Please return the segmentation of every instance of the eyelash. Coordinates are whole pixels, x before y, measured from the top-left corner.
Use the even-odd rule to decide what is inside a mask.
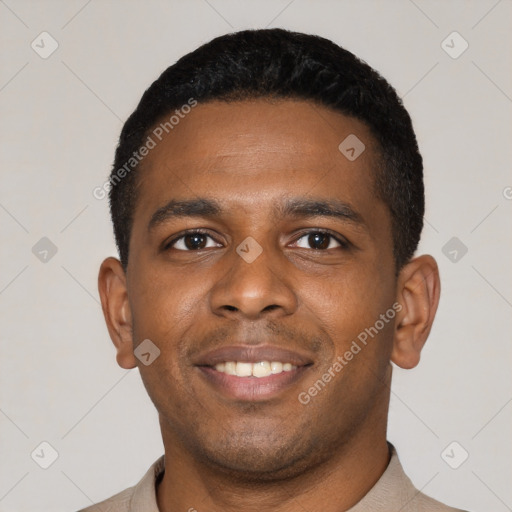
[[[350,244],[347,240],[343,238],[338,235],[333,234],[330,230],[320,229],[311,229],[306,232],[300,234],[300,236],[294,241],[296,242],[305,236],[318,233],[329,236],[335,240],[340,244],[339,248],[344,249],[349,249]],[[200,234],[207,236],[214,240],[214,239],[209,232],[203,229],[199,228],[195,228],[186,231],[164,244],[163,250],[170,250],[175,243],[179,240],[189,235]],[[194,250],[187,250],[187,251],[179,249],[179,251],[184,252],[198,252],[202,249]],[[325,252],[328,249],[316,249],[317,251],[321,251]]]

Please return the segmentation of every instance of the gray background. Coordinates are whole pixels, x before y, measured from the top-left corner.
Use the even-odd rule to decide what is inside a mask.
[[[424,492],[456,506],[482,512],[512,510],[511,435],[512,403],[510,323],[512,306],[511,225],[512,1],[451,1],[246,1],[224,0],[165,1],[31,1],[0,0],[1,30],[0,106],[1,110],[0,269],[0,432],[0,511],[72,511],[133,485],[163,451],[156,414],[135,370],[120,370],[103,320],[96,287],[97,270],[104,256],[115,254],[106,200],[96,200],[91,192],[106,180],[122,123],[134,108],[145,88],[174,60],[217,35],[244,28],[281,27],[323,35],[348,48],[376,68],[396,87],[412,116],[425,162],[428,207],[421,251],[435,255],[442,274],[442,297],[437,319],[417,370],[395,370],[388,434],[414,484]],[[38,34],[46,30],[60,45],[53,54],[44,59],[30,46],[33,40],[39,52],[51,50],[51,40]],[[52,461],[52,449],[40,442],[47,441],[59,455],[47,470],[39,467]],[[457,31],[470,47],[454,59],[465,43],[451,32]],[[47,245],[46,237],[58,248],[54,256]],[[455,470],[451,468],[463,459],[464,449],[470,456]]]

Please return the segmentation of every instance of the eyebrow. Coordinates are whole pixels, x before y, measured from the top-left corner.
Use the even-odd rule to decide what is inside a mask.
[[[367,228],[362,216],[348,204],[340,200],[334,199],[309,199],[299,197],[285,200],[284,204],[275,205],[273,209],[273,219],[290,218],[329,217],[351,223],[359,227]],[[165,205],[157,209],[152,216],[148,224],[148,232],[170,219],[197,217],[212,218],[221,216],[223,212],[222,206],[215,199],[205,198],[198,198],[186,200],[171,200]]]

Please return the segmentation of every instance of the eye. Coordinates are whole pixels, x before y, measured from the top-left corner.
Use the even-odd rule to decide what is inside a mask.
[[[216,242],[208,232],[201,229],[194,229],[183,233],[165,244],[164,250],[172,249],[189,252],[192,251],[198,251],[209,248],[223,246]],[[301,248],[311,248],[315,250],[326,250],[338,247],[346,250],[349,246],[349,242],[339,235],[335,235],[328,231],[322,230],[315,230],[304,234],[297,239],[295,243]],[[299,242],[304,239],[304,244],[302,247]],[[208,245],[208,238],[214,243]]]
[[[314,231],[311,231],[301,236],[296,242],[297,244],[301,239],[305,239],[305,245],[300,248],[311,248],[306,246],[309,245],[315,250],[324,250],[331,249],[337,247],[332,245],[332,242],[337,243],[340,248],[345,249],[349,247],[349,243],[341,237],[324,230],[318,230]]]
[[[213,240],[213,238],[205,231],[199,229],[195,229],[186,232],[166,243],[164,249],[168,250],[172,248],[181,251],[196,251],[206,249],[206,248],[220,246],[216,243],[207,247],[207,239]]]

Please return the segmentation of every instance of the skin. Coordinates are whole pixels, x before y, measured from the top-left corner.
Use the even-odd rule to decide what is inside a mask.
[[[437,264],[430,255],[415,257],[395,276],[390,215],[387,206],[375,197],[373,173],[378,158],[374,140],[365,124],[324,107],[300,100],[256,100],[230,103],[212,102],[196,106],[143,161],[126,274],[117,258],[106,258],[99,272],[99,289],[108,329],[116,347],[118,364],[126,369],[138,366],[145,386],[158,411],[165,449],[165,473],[156,490],[161,512],[181,510],[238,511],[347,510],[359,501],[379,479],[389,462],[386,431],[392,369],[391,361],[404,369],[416,366],[437,310],[440,286]],[[228,398],[211,385],[193,362],[199,352],[245,341],[255,345],[268,343],[307,354],[313,362],[298,380],[267,401],[245,401]],[[299,392],[306,391],[346,352],[357,335],[375,323],[397,301],[403,309],[305,406],[298,399]],[[342,200],[358,213],[363,223],[323,216],[272,217],[272,209],[287,198]],[[200,197],[213,198],[223,206],[221,216],[170,218],[148,231],[148,224],[155,211],[173,199],[194,199]],[[351,133],[365,143],[365,150],[353,163],[340,153],[337,145]],[[146,367],[134,355],[134,348],[147,337],[160,349],[160,356]],[[263,248],[260,256],[248,264],[235,250],[250,235]],[[165,243],[191,228],[204,228],[209,236],[199,238],[200,251],[189,236],[164,249]],[[345,248],[330,237],[309,243],[308,234],[325,229],[349,242]]]

